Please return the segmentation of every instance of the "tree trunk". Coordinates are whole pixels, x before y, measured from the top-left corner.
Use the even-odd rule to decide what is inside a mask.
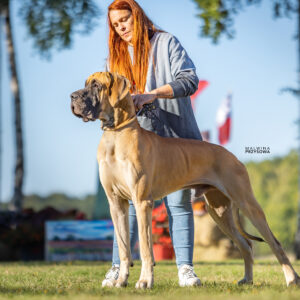
[[[298,20],[297,34],[298,48],[298,94],[297,92],[298,102],[298,132],[298,203],[297,222],[297,227],[295,239],[295,243],[294,247],[295,253],[297,259],[300,259],[300,1],[298,0],[298,10],[297,14]]]
[[[22,208],[23,192],[24,163],[23,148],[22,119],[21,118],[21,104],[19,83],[17,73],[15,54],[13,40],[11,24],[10,15],[10,1],[8,1],[8,5],[3,9],[3,14],[5,23],[7,52],[8,51],[11,76],[11,88],[14,99],[15,128],[16,156],[15,176],[14,185],[14,192],[12,200],[12,208],[19,212]]]
[[[2,30],[3,26],[2,19],[3,21],[2,14],[2,9],[0,5],[0,206],[2,202],[2,167],[2,143]]]

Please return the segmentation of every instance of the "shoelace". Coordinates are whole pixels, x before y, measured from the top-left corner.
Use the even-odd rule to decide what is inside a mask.
[[[110,270],[106,273],[105,278],[108,279],[112,279],[112,278],[116,280],[118,278],[119,274],[119,266],[112,266]]]
[[[188,279],[197,277],[196,276],[196,275],[193,270],[194,269],[190,268],[186,267],[182,272],[182,275],[186,277]]]

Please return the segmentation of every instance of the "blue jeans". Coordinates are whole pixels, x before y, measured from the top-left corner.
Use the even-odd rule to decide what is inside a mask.
[[[184,264],[192,265],[194,241],[194,225],[193,212],[191,202],[191,194],[190,190],[182,190],[173,193],[164,198],[164,203],[165,203],[169,219],[169,225],[170,233],[175,253],[177,266],[179,267]],[[138,228],[135,209],[131,200],[129,202],[129,219],[130,241],[131,253],[138,238]],[[113,254],[112,264],[120,264],[119,254],[116,235],[114,233]]]

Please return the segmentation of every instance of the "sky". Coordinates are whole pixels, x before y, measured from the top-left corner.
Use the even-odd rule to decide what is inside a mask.
[[[211,141],[217,143],[216,113],[222,101],[228,93],[232,92],[232,124],[231,141],[224,146],[243,162],[258,161],[284,155],[297,147],[297,128],[295,123],[299,109],[296,99],[288,93],[279,93],[283,87],[297,87],[297,44],[294,38],[296,31],[296,17],[273,20],[272,1],[263,0],[263,4],[245,8],[234,20],[235,38],[230,40],[224,36],[216,46],[209,39],[200,37],[200,21],[197,17],[196,4],[190,0],[139,0],[138,2],[156,25],[177,37],[195,64],[199,78],[208,81],[209,85],[196,100],[195,116],[201,131],[210,130],[212,136]],[[97,147],[101,137],[100,121],[84,123],[70,112],[70,96],[73,91],[83,88],[86,78],[92,73],[103,70],[108,50],[107,45],[108,30],[105,17],[107,8],[111,1],[103,0],[96,0],[104,14],[93,32],[88,36],[76,35],[71,49],[54,52],[50,61],[41,58],[33,48],[32,40],[28,36],[24,23],[18,17],[18,4],[13,1],[13,28],[19,75],[21,85],[25,160],[25,171],[24,194],[36,193],[43,196],[56,192],[62,192],[72,196],[80,197],[96,192],[98,179],[96,156]],[[1,190],[0,201],[8,201],[13,195],[15,152],[13,102],[9,87],[8,60],[3,40],[1,44],[2,60],[1,64],[3,81],[1,86],[2,108],[1,120],[2,128],[2,151]],[[245,147],[270,147],[270,154],[253,154],[245,153]]]

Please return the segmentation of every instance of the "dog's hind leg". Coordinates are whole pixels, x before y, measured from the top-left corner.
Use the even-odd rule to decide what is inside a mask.
[[[271,231],[268,224],[264,213],[262,209],[252,193],[245,193],[245,190],[242,195],[246,195],[240,200],[245,200],[238,203],[239,208],[241,209],[245,216],[247,216],[255,227],[256,227],[270,247],[277,258],[282,267],[285,277],[287,285],[288,286],[292,284],[300,285],[300,279],[298,275],[293,268],[280,243],[275,237]]]
[[[130,248],[129,225],[129,221],[128,212],[129,205],[128,200],[121,198],[116,195],[109,195],[108,198],[112,220],[114,225],[114,229],[116,233],[118,246],[119,250],[120,264],[120,271],[118,279],[113,283],[114,286],[119,287],[123,287],[127,286],[129,274],[129,268],[132,263],[132,260]]]
[[[152,229],[152,216],[153,200],[140,200],[134,202],[137,216],[139,234],[140,252],[142,264],[141,272],[139,280],[137,282],[135,287],[139,289],[149,288],[153,287],[154,278],[153,269],[154,261],[153,256]]]
[[[232,212],[231,204],[227,197],[218,190],[214,190],[206,193],[205,196],[207,203],[207,209],[212,218],[213,218],[223,232],[235,243],[239,250],[244,260],[245,270],[244,278],[237,283],[240,284],[253,284],[253,256],[251,242],[240,234],[234,222]]]

